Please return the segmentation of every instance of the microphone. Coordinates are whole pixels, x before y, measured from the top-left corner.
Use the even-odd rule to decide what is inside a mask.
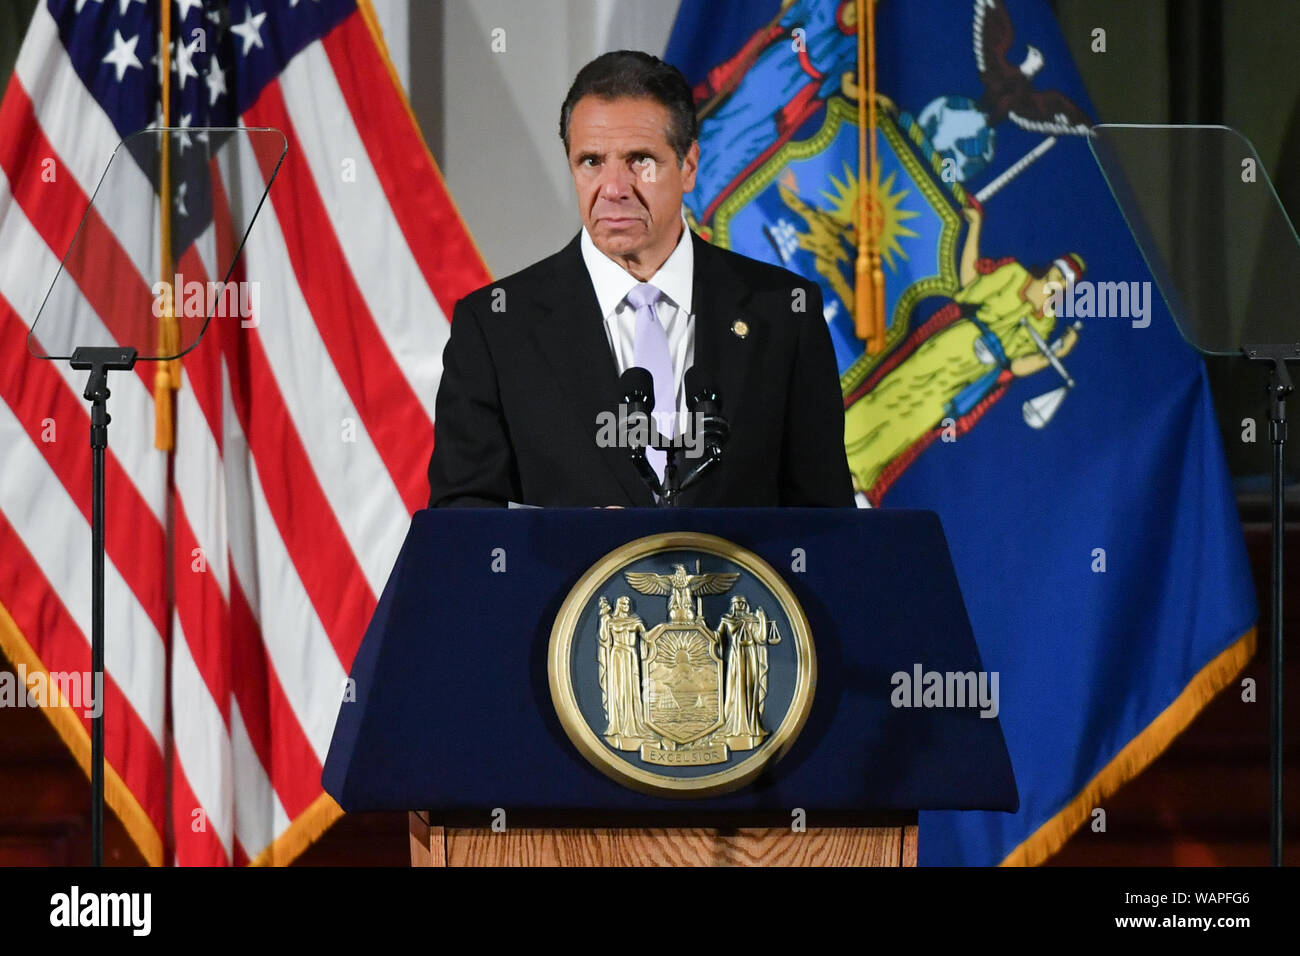
[[[687,405],[692,422],[697,422],[703,434],[703,444],[709,458],[716,459],[721,456],[723,446],[729,436],[729,424],[722,414],[722,399],[718,392],[705,383],[703,375],[695,365],[686,370],[684,384],[687,397]]]
[[[695,365],[686,371],[684,383],[691,426],[696,432],[703,450],[700,460],[690,468],[680,483],[679,490],[684,490],[696,481],[721,459],[724,446],[729,437],[729,424],[722,414],[722,399],[719,393],[706,383],[703,375]]]
[[[644,367],[634,366],[627,369],[620,378],[620,394],[625,408],[628,433],[633,442],[633,448],[639,448],[643,454],[646,445],[655,446],[657,435],[652,414],[655,404],[654,380],[652,374]],[[638,439],[643,435],[648,440],[642,444]]]
[[[635,366],[629,368],[620,376],[619,391],[626,413],[627,433],[630,439],[629,455],[640,476],[658,500],[663,497],[663,488],[657,474],[647,459],[646,452],[647,445],[657,445],[658,433],[652,416],[655,400],[653,374],[643,367]],[[648,441],[641,441],[643,435]]]

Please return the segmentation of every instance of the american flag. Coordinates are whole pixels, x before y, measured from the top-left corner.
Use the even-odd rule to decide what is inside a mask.
[[[256,328],[214,318],[201,345],[184,359],[183,386],[175,394],[175,447],[171,455],[154,449],[154,365],[112,377],[106,540],[106,799],[150,863],[217,865],[288,862],[342,814],[320,786],[321,769],[353,657],[414,511],[423,506],[442,351],[454,300],[489,279],[418,130],[386,55],[369,0],[179,0],[172,5],[171,116],[161,117],[160,6],[157,0],[47,0],[37,9],[0,109],[0,648],[29,673],[89,670],[91,467],[83,373],[29,357],[25,338],[107,160],[120,139],[149,125],[273,127],[285,133],[289,149],[233,277],[260,285]],[[120,238],[138,227],[139,205],[125,192],[98,196],[86,227],[104,252],[71,270],[83,322],[107,341],[124,280],[141,302],[150,298],[155,260]],[[204,239],[222,223],[200,204],[175,213],[177,271],[202,276]],[[89,719],[66,703],[45,711],[81,764],[89,768]]]

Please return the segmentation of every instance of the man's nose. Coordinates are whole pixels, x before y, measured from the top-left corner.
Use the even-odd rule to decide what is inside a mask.
[[[598,188],[600,197],[609,200],[620,200],[626,198],[632,193],[634,178],[632,171],[623,166],[616,164],[608,164],[602,170]]]

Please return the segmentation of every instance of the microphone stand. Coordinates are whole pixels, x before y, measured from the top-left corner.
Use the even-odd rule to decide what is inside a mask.
[[[688,469],[683,466],[684,445],[661,434],[651,414],[654,406],[653,381],[649,373],[642,368],[634,367],[625,371],[621,379],[624,414],[629,421],[633,416],[649,424],[646,444],[633,444],[629,449],[629,457],[645,485],[651,490],[659,507],[678,507],[680,493],[698,481],[721,458],[722,450],[730,429],[721,414],[721,399],[713,389],[701,386],[700,379],[694,368],[687,370],[686,383],[689,395],[688,406],[695,427],[702,429],[701,437],[708,436],[705,459]],[[665,452],[665,463],[662,481],[648,461],[646,450],[651,447]]]
[[[682,489],[680,478],[678,463],[680,448],[672,447],[665,448],[666,456],[664,479],[664,489],[661,504],[664,507],[674,508],[678,506],[678,496]]]
[[[708,472],[715,463],[721,459],[721,449],[711,450],[708,455],[704,457],[702,461],[687,472],[681,481],[678,491],[683,491],[692,485]]]
[[[678,495],[683,487],[679,479],[678,454],[680,450],[663,441],[656,428],[652,436],[650,445],[632,447],[629,456],[639,475],[655,497],[659,507],[676,507]],[[646,454],[647,446],[664,450],[667,454],[663,482],[649,463]]]
[[[711,445],[699,463],[688,469],[683,468],[681,461],[685,449],[669,440],[665,441],[656,430],[652,438],[652,446],[666,451],[664,478],[662,484],[649,463],[645,453],[647,445],[631,449],[630,456],[642,479],[656,496],[660,507],[678,508],[680,494],[693,485],[721,459],[722,452],[721,447]]]

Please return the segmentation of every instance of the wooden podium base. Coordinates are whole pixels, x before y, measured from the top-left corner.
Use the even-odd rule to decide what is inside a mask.
[[[895,867],[917,865],[917,826],[815,827],[799,833],[786,828],[521,828],[495,832],[487,828],[454,828],[431,825],[428,813],[413,810],[409,815],[412,866],[854,866]]]

